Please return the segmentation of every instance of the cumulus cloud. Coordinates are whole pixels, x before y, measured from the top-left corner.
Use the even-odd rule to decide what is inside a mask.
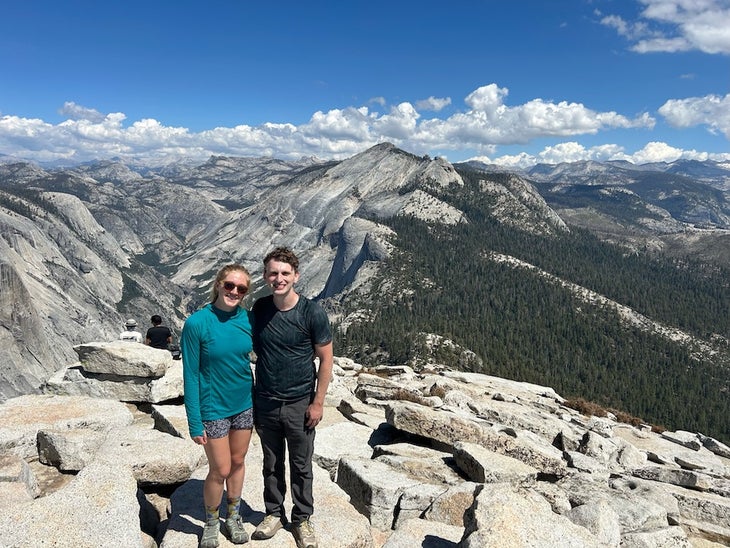
[[[630,117],[612,111],[604,112],[591,109],[582,104],[565,101],[553,102],[538,98],[513,106],[506,103],[510,90],[493,83],[478,88],[464,98],[464,108],[446,117],[426,117],[423,112],[447,104],[451,99],[428,98],[426,110],[421,102],[402,102],[377,113],[366,106],[318,111],[304,124],[266,123],[256,126],[243,125],[192,132],[188,128],[166,126],[151,118],[129,122],[123,113],[105,113],[70,102],[62,107],[67,119],[57,124],[9,115],[0,117],[0,153],[27,160],[70,163],[115,157],[151,164],[161,164],[181,159],[204,160],[211,155],[254,156],[273,156],[292,159],[307,156],[341,160],[381,142],[390,142],[413,153],[442,156],[449,151],[470,151],[504,165],[524,166],[529,163],[583,160],[633,159],[617,145],[606,145],[587,149],[573,140],[580,135],[594,135],[602,131],[618,129],[652,129],[656,122],[649,112]],[[706,97],[667,101],[658,111],[670,125],[680,128],[704,124],[712,131],[730,137],[730,97]],[[524,144],[547,138],[566,140],[547,147],[537,155],[496,156],[498,147]],[[655,146],[637,153],[636,159],[677,156],[675,151]]]
[[[682,157],[682,150],[660,142],[650,142],[642,149],[636,152],[633,156],[635,163],[642,164],[642,163],[663,162],[670,162],[678,160]]]
[[[60,115],[64,116],[72,120],[86,120],[92,122],[103,122],[105,115],[94,109],[84,107],[73,102],[65,102],[62,108],[58,111]]]
[[[465,102],[471,109],[467,112],[455,114],[442,122],[444,127],[439,132],[449,137],[450,142],[465,144],[478,148],[484,144],[508,144],[525,143],[540,137],[594,134],[601,130],[620,128],[653,128],[655,120],[647,114],[631,119],[614,112],[597,112],[579,103],[571,103],[563,101],[556,103],[535,99],[521,105],[510,107],[505,104],[504,100],[508,94],[508,89],[498,87],[495,83],[479,88],[466,97]]]
[[[520,153],[515,155],[504,155],[496,157],[480,156],[470,158],[471,161],[478,161],[489,164],[494,164],[511,169],[527,169],[539,163],[556,164],[566,162],[591,161],[605,162],[622,160],[638,165],[659,162],[672,162],[680,159],[701,161],[712,160],[723,162],[730,162],[730,154],[711,154],[694,150],[685,150],[674,147],[662,142],[650,142],[641,149],[631,154],[627,153],[622,146],[615,144],[608,144],[587,148],[576,142],[570,141],[546,147],[537,154]]]
[[[417,101],[415,107],[419,110],[426,110],[431,111],[438,112],[442,110],[451,104],[451,97],[441,98],[437,98],[431,95],[429,98]]]
[[[406,139],[416,130],[417,121],[420,116],[416,110],[410,103],[404,102],[391,109],[390,113],[382,116],[373,121],[373,129],[379,135],[398,140]]]
[[[356,141],[368,139],[373,118],[366,107],[356,108],[350,107],[345,109],[335,109],[325,112],[317,111],[303,129],[307,133],[319,135],[323,138],[333,140],[352,140]]]
[[[663,52],[700,51],[710,54],[730,54],[730,3],[726,0],[639,0],[644,7],[637,21],[627,21],[619,16],[609,15],[602,17],[601,24],[613,28],[622,36],[632,42],[631,49],[640,53]]]
[[[563,162],[574,162],[579,161],[609,159],[612,155],[605,157],[605,151],[600,151],[588,149],[576,142],[567,142],[547,147],[539,153],[538,158],[541,163],[546,163],[555,164]]]
[[[469,161],[475,161],[487,164],[495,164],[508,169],[524,169],[533,166],[538,162],[535,156],[524,152],[514,155],[503,155],[493,160],[486,156],[477,156],[469,159]]]
[[[730,140],[730,94],[723,96],[711,95],[703,97],[696,97],[684,99],[674,99],[666,102],[657,110],[671,126],[685,128],[700,125],[705,125],[713,132],[721,133]]]
[[[526,169],[539,163],[552,164],[557,164],[565,162],[622,160],[633,161],[631,156],[625,153],[623,147],[613,144],[608,144],[587,148],[577,142],[571,141],[548,146],[535,155],[521,153],[517,155],[506,155],[494,158],[493,163],[506,167],[517,169]]]

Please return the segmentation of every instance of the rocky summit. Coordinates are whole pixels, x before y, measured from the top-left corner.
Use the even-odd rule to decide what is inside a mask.
[[[730,448],[715,439],[689,431],[653,431],[649,426],[621,423],[614,415],[590,416],[579,413],[551,388],[432,365],[416,370],[406,366],[365,368],[342,356],[336,360],[323,423],[318,427],[315,448],[315,514],[312,520],[322,547],[697,547],[730,546]],[[188,438],[178,364],[163,352],[135,343],[90,343],[74,347],[78,361],[56,373],[40,393],[11,398],[0,405],[0,472],[3,494],[0,504],[0,546],[149,547],[197,547],[203,526],[202,485],[208,468],[202,449]],[[247,456],[242,511],[249,534],[263,517],[260,442],[255,434]],[[266,541],[252,541],[248,546],[295,547],[288,527]],[[233,546],[221,535],[220,546]]]

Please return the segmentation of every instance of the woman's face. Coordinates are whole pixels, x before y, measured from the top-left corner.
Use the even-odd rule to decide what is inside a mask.
[[[240,303],[248,291],[250,281],[248,275],[241,271],[231,271],[218,283],[218,296],[214,304],[220,309],[229,311],[240,305]]]

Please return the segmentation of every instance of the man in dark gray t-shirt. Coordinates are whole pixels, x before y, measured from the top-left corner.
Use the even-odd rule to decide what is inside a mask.
[[[276,248],[264,258],[264,280],[271,289],[272,295],[260,298],[252,306],[253,347],[256,354],[255,389],[255,426],[261,440],[263,452],[264,500],[266,515],[251,536],[257,540],[271,538],[285,523],[284,503],[286,491],[286,450],[289,454],[292,507],[291,515],[292,531],[299,548],[317,548],[316,536],[310,520],[314,509],[312,460],[316,425],[322,420],[325,395],[331,378],[333,362],[332,336],[327,315],[318,304],[298,294],[293,287],[299,278],[297,258],[289,248]],[[319,367],[315,367],[315,357],[319,362]]]
[[[257,392],[259,396],[281,401],[294,401],[306,397],[312,398],[316,385],[316,371],[314,361],[314,346],[330,343],[332,339],[329,320],[323,309],[317,304],[301,296],[292,309],[284,311],[277,309],[272,295],[257,300],[254,306],[255,324],[262,329],[254,328],[254,336],[258,337],[254,348],[257,355]]]

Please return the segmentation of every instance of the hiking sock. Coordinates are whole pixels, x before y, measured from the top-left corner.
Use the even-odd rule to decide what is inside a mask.
[[[206,522],[217,521],[219,520],[219,506],[211,506],[205,505]]]
[[[241,497],[227,498],[227,517],[229,518],[240,513],[240,509]]]

